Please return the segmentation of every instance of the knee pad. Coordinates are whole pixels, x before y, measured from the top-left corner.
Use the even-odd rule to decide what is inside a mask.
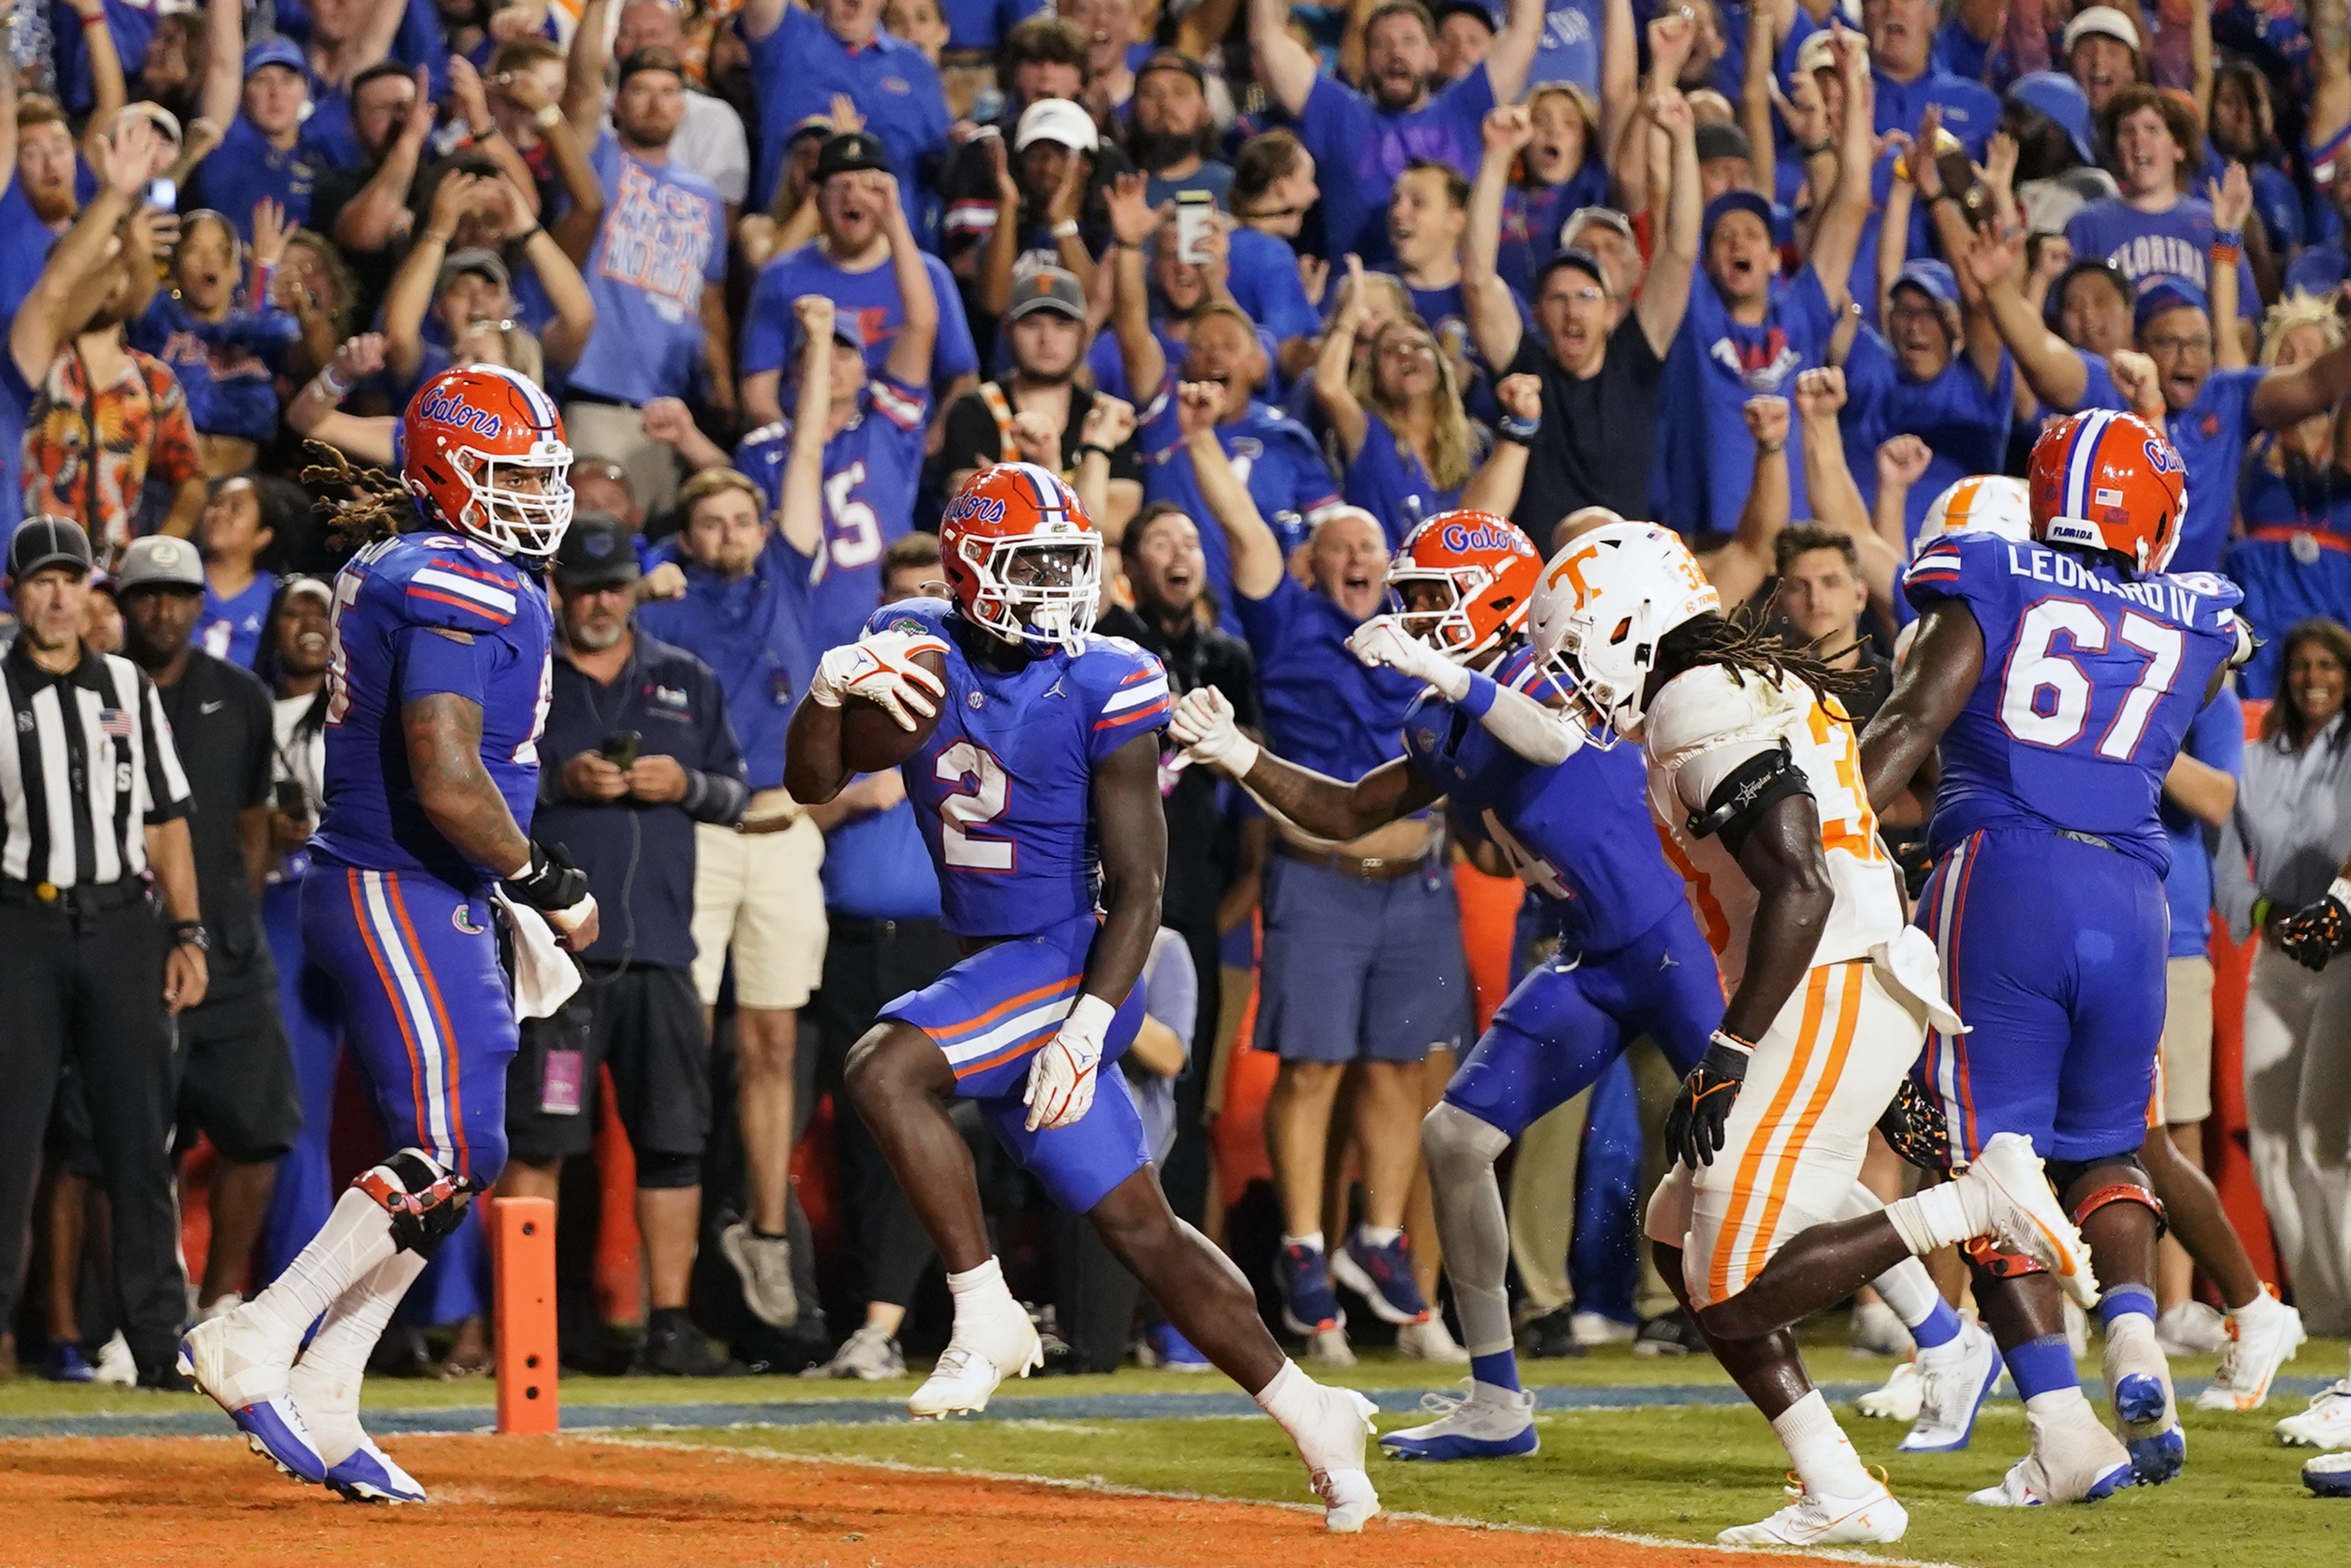
[[[455,1175],[422,1150],[404,1148],[357,1177],[352,1185],[387,1210],[396,1248],[427,1256],[463,1221],[475,1186],[470,1178]]]
[[[702,1155],[640,1149],[636,1155],[635,1186],[642,1190],[674,1190],[696,1186],[701,1181]]]
[[[1489,1169],[1511,1142],[1509,1135],[1474,1114],[1441,1099],[1424,1117],[1421,1133],[1424,1157],[1434,1176],[1470,1176],[1479,1169]]]

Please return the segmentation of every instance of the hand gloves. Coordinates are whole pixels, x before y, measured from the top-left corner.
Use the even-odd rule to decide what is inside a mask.
[[[1025,1126],[1030,1132],[1065,1127],[1083,1119],[1094,1098],[1104,1036],[1116,1013],[1111,1004],[1092,995],[1081,995],[1064,1020],[1057,1035],[1034,1055],[1023,1102],[1029,1109]]]
[[[879,704],[904,730],[917,729],[915,716],[928,719],[937,713],[936,700],[944,697],[944,682],[914,661],[919,653],[946,653],[946,644],[935,635],[893,632],[873,632],[823,654],[809,687],[809,695],[821,706],[839,707],[845,696],[854,695]]]
[[[2314,971],[2323,970],[2332,956],[2351,946],[2351,881],[2337,877],[2323,898],[2278,922],[2275,926],[2279,946],[2288,957]]]
[[[1383,615],[1364,622],[1347,640],[1347,650],[1367,667],[1390,667],[1436,688],[1447,700],[1459,701],[1469,689],[1469,671],[1407,632],[1395,615]]]
[[[1198,686],[1177,701],[1168,724],[1169,735],[1185,749],[1184,760],[1217,767],[1238,780],[1246,775],[1258,758],[1259,747],[1238,730],[1231,703],[1214,686]]]
[[[1663,1134],[1669,1159],[1679,1159],[1693,1170],[1710,1166],[1713,1155],[1724,1146],[1726,1122],[1740,1091],[1753,1046],[1717,1030],[1700,1062],[1688,1073],[1668,1112]]]

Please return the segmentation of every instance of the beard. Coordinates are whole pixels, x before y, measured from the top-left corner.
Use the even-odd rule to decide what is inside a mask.
[[[1196,135],[1180,135],[1170,132],[1152,132],[1137,130],[1129,138],[1129,151],[1135,163],[1146,172],[1156,172],[1199,154],[1201,138]]]
[[[1072,382],[1079,366],[1076,361],[1057,371],[1040,370],[1025,363],[1016,361],[1016,370],[1022,380],[1040,386],[1062,386]]]
[[[74,217],[78,210],[70,185],[52,192],[26,191],[26,199],[37,218],[46,225],[55,225]]]

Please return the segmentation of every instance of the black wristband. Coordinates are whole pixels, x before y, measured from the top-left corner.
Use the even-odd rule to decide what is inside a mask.
[[[209,952],[209,938],[207,930],[200,919],[172,922],[170,929],[174,946],[191,946],[201,952]]]
[[[1097,444],[1087,444],[1081,446],[1081,456],[1087,455],[1099,455],[1106,460],[1114,460],[1115,454],[1113,448]]]
[[[1496,422],[1494,431],[1498,440],[1528,447],[1541,428],[1540,416],[1532,420],[1522,420],[1506,412]]]
[[[1815,145],[1800,145],[1800,152],[1803,157],[1808,158],[1827,154],[1834,151],[1836,142],[1833,139]]]
[[[560,845],[550,851],[532,841],[530,861],[522,873],[502,883],[508,894],[518,902],[542,911],[558,911],[572,907],[589,895],[588,878]]]

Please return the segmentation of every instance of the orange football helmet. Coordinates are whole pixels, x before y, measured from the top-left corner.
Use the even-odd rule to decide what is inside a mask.
[[[2164,434],[2135,413],[2093,409],[2070,415],[2045,432],[2034,446],[2029,469],[2032,536],[2042,542],[2110,552],[2137,571],[2162,571],[2176,551],[2186,502],[2185,464]]]
[[[1071,487],[1052,471],[1030,463],[998,464],[974,476],[945,509],[940,530],[942,566],[954,598],[964,616],[1008,642],[1057,647],[1074,653],[1095,621],[1100,586],[1103,538]]]
[[[414,394],[399,426],[397,450],[402,485],[418,499],[434,525],[471,534],[505,554],[547,559],[554,554],[571,520],[574,501],[567,476],[572,459],[559,412],[545,392],[523,375],[507,368],[472,364],[434,376]]]
[[[1416,528],[1404,543],[1385,576],[1392,609],[1403,630],[1459,664],[1468,661],[1523,629],[1542,561],[1528,537],[1507,518],[1481,511],[1459,510],[1437,515]],[[1432,585],[1442,596],[1415,593],[1415,585]]]

